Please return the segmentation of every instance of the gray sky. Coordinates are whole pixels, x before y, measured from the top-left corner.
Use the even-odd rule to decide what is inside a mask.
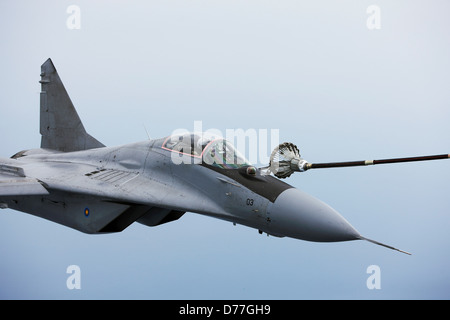
[[[39,65],[51,57],[88,132],[109,147],[147,139],[144,124],[152,138],[164,137],[180,127],[193,131],[194,121],[202,121],[203,129],[278,129],[281,140],[298,144],[303,157],[312,162],[343,161],[449,153],[450,91],[448,87],[450,70],[449,1],[248,1],[190,1],[2,1],[0,5],[1,77],[0,109],[3,121],[0,130],[1,156],[8,157],[20,150],[39,147]],[[0,297],[4,299],[79,298],[214,299],[450,299],[450,258],[447,247],[450,241],[449,161],[435,161],[363,168],[318,170],[291,177],[289,183],[323,200],[337,210],[363,235],[413,253],[411,257],[362,241],[326,244],[263,236],[253,229],[189,213],[176,222],[152,228],[135,223],[120,234],[89,235],[19,212],[4,209],[0,213]],[[81,269],[81,290],[68,290],[66,267],[76,264]],[[381,272],[381,289],[369,290],[366,285],[369,265],[379,265]],[[366,23],[370,16],[365,10],[375,3],[380,10],[380,29],[369,30]],[[80,29],[69,29],[66,22],[71,16],[66,10],[72,4],[80,9]]]

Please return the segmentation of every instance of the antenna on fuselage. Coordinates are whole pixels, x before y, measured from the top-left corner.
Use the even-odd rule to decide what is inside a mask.
[[[149,140],[151,140],[150,136],[144,123],[143,122],[143,126],[147,136]]]

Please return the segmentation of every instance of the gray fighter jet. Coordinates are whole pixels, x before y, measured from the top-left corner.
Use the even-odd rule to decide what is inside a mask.
[[[262,168],[255,168],[227,141],[222,138],[200,133],[181,134],[114,147],[107,147],[87,133],[76,111],[52,62],[49,58],[41,67],[40,120],[41,148],[21,151],[9,158],[0,158],[0,208],[9,208],[35,215],[89,234],[120,232],[135,221],[151,227],[179,219],[186,212],[193,212],[247,226],[277,237],[289,237],[316,242],[333,242],[363,239],[396,250],[400,250],[363,237],[341,215],[328,205],[280,180],[289,176],[294,172],[301,172],[309,169],[442,159],[450,158],[448,154],[434,156],[336,163],[311,164],[301,158],[297,147],[290,143],[283,143],[273,151],[269,166]]]

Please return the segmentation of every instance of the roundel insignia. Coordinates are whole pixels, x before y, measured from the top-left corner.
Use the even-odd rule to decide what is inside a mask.
[[[84,213],[85,217],[88,217],[90,213],[89,207],[88,209],[87,206],[84,210]]]

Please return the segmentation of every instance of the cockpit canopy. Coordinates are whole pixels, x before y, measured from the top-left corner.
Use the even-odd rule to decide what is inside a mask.
[[[202,163],[226,169],[234,169],[251,165],[249,161],[229,142],[221,137],[205,133],[186,133],[182,134],[169,136],[162,145],[162,148],[173,152],[172,161],[180,163]]]

